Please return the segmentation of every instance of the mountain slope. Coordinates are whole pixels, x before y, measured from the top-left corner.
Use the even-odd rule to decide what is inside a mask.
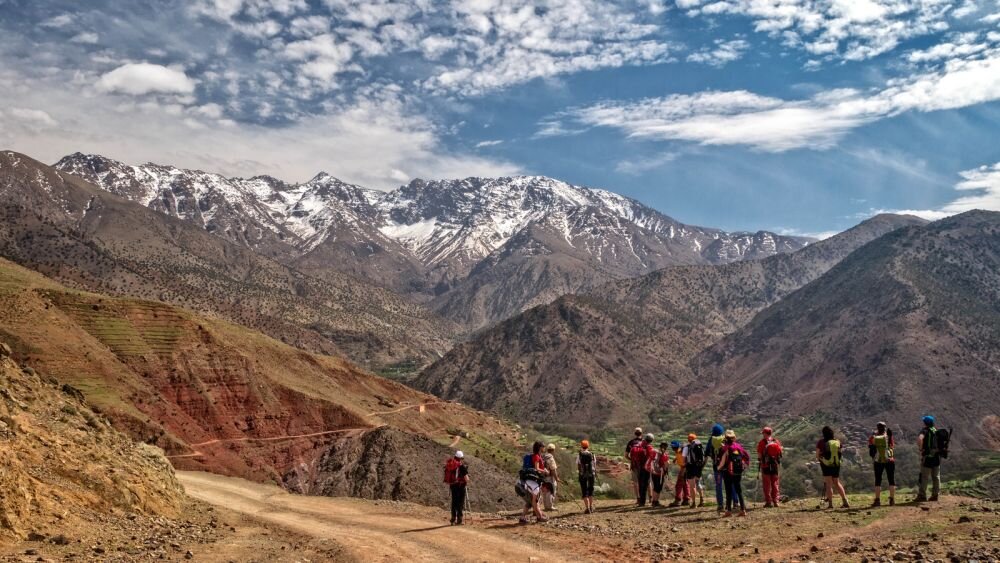
[[[0,338],[11,345],[15,359],[73,386],[95,407],[112,419],[116,427],[137,439],[163,447],[177,467],[210,471],[264,481],[281,482],[286,473],[311,467],[338,438],[362,438],[375,429],[387,426],[399,433],[449,443],[451,429],[473,430],[478,441],[499,445],[516,439],[514,431],[496,419],[361,371],[341,359],[307,353],[240,326],[208,318],[158,302],[109,297],[70,289],[0,258]],[[308,470],[298,482],[308,487]],[[420,467],[420,471],[434,471],[436,467]]]
[[[389,193],[366,190],[321,173],[305,184],[289,185],[267,177],[241,179],[153,164],[130,166],[99,156],[76,153],[59,160],[55,168],[80,176],[108,190],[156,210],[192,222],[209,231],[315,275],[343,272],[407,295],[415,301],[434,299],[436,309],[473,330],[564,294],[590,288],[596,283],[635,276],[674,264],[718,264],[801,249],[809,240],[766,233],[732,233],[685,225],[633,200],[603,190],[584,188],[537,176],[428,181],[415,180]]]
[[[1000,447],[1000,427],[995,418],[1000,395],[1000,212],[973,211],[921,227],[903,228],[860,249],[824,275],[761,313],[750,323],[697,357],[697,372],[706,387],[698,397],[765,416],[825,411],[841,418],[871,419],[883,415],[902,421],[916,421],[927,412],[933,412],[946,423],[982,437],[980,446]]]
[[[177,516],[183,492],[169,464],[159,449],[137,443],[109,427],[107,421],[97,414],[69,387],[62,387],[51,377],[22,368],[9,358],[7,345],[0,341],[0,441],[3,453],[0,457],[0,490],[4,499],[0,503],[0,545],[6,539],[23,538],[29,533],[46,527],[55,520],[72,527],[85,512],[104,514],[119,510],[165,516]]]
[[[717,266],[680,266],[668,268],[638,278],[609,283],[581,296],[566,296],[549,305],[537,307],[483,332],[468,343],[461,344],[421,373],[413,385],[432,393],[523,420],[577,424],[624,421],[647,416],[651,409],[678,402],[694,376],[688,364],[701,350],[750,321],[756,313],[816,278],[860,246],[897,228],[925,223],[918,218],[886,215],[875,217],[850,230],[790,254]]]
[[[71,285],[106,293],[156,299],[228,318],[303,348],[346,356],[362,365],[373,366],[413,359],[430,360],[449,347],[452,328],[434,315],[384,289],[373,287],[341,274],[328,274],[321,280],[258,255],[246,246],[229,242],[189,223],[151,210],[13,152],[0,152],[0,217],[0,254]]]

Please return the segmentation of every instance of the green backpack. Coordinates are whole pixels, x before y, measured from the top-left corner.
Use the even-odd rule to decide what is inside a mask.
[[[841,466],[842,458],[841,444],[839,440],[834,439],[826,441],[826,455],[821,460],[822,464],[828,467],[832,467]]]
[[[894,452],[890,445],[890,440],[887,434],[873,436],[872,443],[875,448],[875,461],[879,463],[886,463],[894,457]]]

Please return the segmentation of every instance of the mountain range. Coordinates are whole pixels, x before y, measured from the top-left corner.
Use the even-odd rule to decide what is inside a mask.
[[[896,229],[926,223],[917,217],[879,215],[845,232],[791,253],[718,266],[675,266],[633,279],[611,282],[585,294],[565,296],[550,304],[532,309],[489,329],[455,348],[416,377],[413,385],[437,395],[506,414],[517,420],[580,425],[623,424],[641,414],[643,418],[686,397],[696,376],[689,363],[706,347],[750,322],[756,314],[817,278],[860,247]]]
[[[76,153],[61,159],[54,168],[80,177],[108,191],[162,213],[188,221],[209,232],[312,275],[345,274],[404,295],[431,308],[469,330],[483,328],[530,307],[612,280],[635,276],[676,264],[719,264],[793,251],[805,246],[811,239],[778,235],[769,232],[735,233],[686,225],[640,203],[608,191],[575,186],[546,177],[533,176],[426,181],[417,179],[388,193],[366,189],[321,173],[303,184],[290,184],[265,176],[243,179],[155,164],[127,165],[101,156]]]

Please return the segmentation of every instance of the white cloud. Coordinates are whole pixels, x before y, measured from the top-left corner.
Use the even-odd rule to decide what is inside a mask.
[[[501,140],[487,140],[476,143],[475,148],[481,148],[495,146],[502,144],[505,141]]]
[[[69,25],[74,22],[74,17],[70,14],[60,14],[62,15],[55,16],[44,21],[39,24],[40,26],[45,27],[58,29]]]
[[[319,82],[321,86],[325,85],[329,86],[334,77],[342,71],[356,69],[349,64],[353,56],[353,50],[347,42],[339,42],[333,34],[327,33],[290,43],[283,48],[282,54],[285,58],[294,61],[303,61],[299,68],[304,76]]]
[[[968,195],[962,195],[938,209],[920,210],[898,210],[886,211],[880,210],[872,213],[888,212],[915,215],[930,220],[936,220],[976,209],[995,211],[1000,211],[1000,162],[992,165],[985,165],[975,169],[963,171],[959,173],[963,180],[955,185],[955,190]]]
[[[739,39],[727,41],[723,40],[716,40],[714,46],[709,48],[705,48],[690,54],[687,58],[687,61],[710,65],[720,67],[737,60],[741,58],[750,45],[747,41]]]
[[[871,58],[894,49],[904,40],[942,31],[948,28],[953,4],[950,0],[675,0],[676,5],[690,16],[716,17],[721,15],[742,16],[754,20],[754,30],[782,40],[787,46],[800,47],[813,54],[838,57],[850,60],[862,60]]]
[[[196,85],[195,81],[188,77],[182,69],[149,63],[127,63],[101,76],[95,85],[98,91],[140,95],[152,93],[165,93],[188,94],[193,93]]]
[[[571,110],[542,122],[539,135],[554,135],[567,130],[566,122],[592,127],[599,126],[620,129],[631,137],[659,140],[683,140],[708,145],[747,145],[766,151],[779,152],[799,148],[827,148],[835,144],[844,133],[867,123],[911,111],[925,112],[966,107],[1000,99],[1000,48],[983,52],[982,58],[948,60],[940,69],[890,81],[881,91],[865,92],[849,89],[826,91],[805,100],[784,100],[743,91],[723,92],[704,92],[691,95],[674,95],[628,103],[607,103]]]
[[[665,153],[642,159],[629,159],[618,162],[615,167],[615,171],[630,175],[640,175],[651,170],[657,169],[677,158],[677,154],[673,153]]]
[[[19,122],[23,125],[32,129],[46,129],[56,127],[58,124],[56,120],[52,118],[50,114],[41,110],[15,107],[9,109],[7,113],[15,120]]]
[[[84,32],[76,35],[69,40],[74,43],[85,44],[97,44],[99,41],[99,34],[92,32]]]

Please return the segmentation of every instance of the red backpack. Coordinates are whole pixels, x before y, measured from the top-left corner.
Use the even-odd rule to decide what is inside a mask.
[[[639,442],[630,449],[629,456],[632,467],[636,468],[643,467],[647,459],[647,452],[645,442]]]
[[[453,484],[458,482],[458,475],[461,462],[454,458],[449,458],[444,467],[444,483],[449,484]]]

